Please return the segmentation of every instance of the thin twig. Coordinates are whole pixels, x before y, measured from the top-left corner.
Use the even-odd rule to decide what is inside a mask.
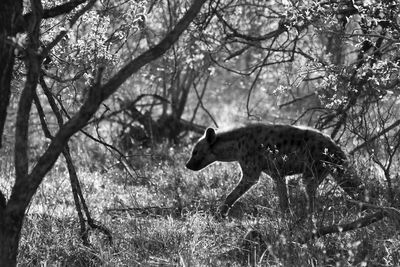
[[[200,95],[197,89],[195,84],[193,84],[193,87],[195,91],[197,97],[200,105],[201,107],[207,114],[211,119],[216,127],[218,128],[219,127],[218,124],[211,114],[205,107],[202,101],[203,93],[204,95],[205,88],[203,88],[203,90],[202,95]]]
[[[285,103],[279,105],[279,107],[280,109],[286,106],[288,106],[300,101],[302,101],[310,97],[315,96],[315,93],[311,93],[297,98],[295,98]]]
[[[379,133],[374,136],[363,143],[359,145],[353,149],[348,153],[351,155],[355,155],[353,154],[362,148],[366,146],[377,139],[378,138],[390,131],[396,127],[400,125],[400,119],[396,121],[388,127],[383,130]]]

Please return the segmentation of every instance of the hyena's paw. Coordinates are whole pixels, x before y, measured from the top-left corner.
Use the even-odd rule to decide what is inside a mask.
[[[221,220],[225,218],[226,218],[229,208],[229,206],[225,204],[222,204],[222,205],[218,207],[214,215],[217,220]]]

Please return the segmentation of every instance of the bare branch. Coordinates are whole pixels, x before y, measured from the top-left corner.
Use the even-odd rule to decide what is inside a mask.
[[[203,85],[203,88],[201,94],[198,93],[197,88],[194,88],[197,96],[199,100],[195,107],[193,111],[193,114],[190,120],[190,123],[194,123],[193,122],[196,116],[198,108],[199,108],[201,103],[201,99],[202,99],[208,86],[207,87],[210,77],[209,75],[208,75]]]
[[[279,23],[279,25],[277,29],[273,31],[267,33],[261,36],[254,36],[243,34],[239,32],[234,28],[233,28],[217,11],[216,14],[218,18],[232,33],[229,37],[235,37],[243,39],[252,42],[257,42],[264,41],[269,39],[276,38],[281,34],[287,31],[287,27],[283,23]]]
[[[137,101],[138,103],[142,98],[147,97],[152,97],[166,103],[170,103],[170,101],[164,97],[156,94],[142,94],[138,96],[137,95],[136,99],[131,102],[131,105],[136,105]]]
[[[259,68],[259,70],[256,75],[252,83],[249,91],[247,97],[246,104],[246,108],[248,117],[255,116],[251,114],[251,111],[249,107],[251,95],[262,71],[270,56],[272,52],[271,50],[268,50],[268,52],[266,56],[263,60],[263,62]],[[270,49],[272,47],[275,42],[277,38],[277,35],[272,41],[270,45]]]
[[[57,121],[60,126],[64,123],[63,118],[59,109],[54,99],[52,94],[45,81],[43,75],[41,75],[40,78],[40,84],[44,93],[46,96],[51,108],[53,111],[56,117]]]
[[[279,105],[279,107],[280,109],[286,106],[292,105],[293,104],[297,102],[300,102],[308,98],[316,95],[315,93],[311,93],[300,97],[295,98],[289,101]]]
[[[38,114],[40,121],[43,133],[44,133],[45,137],[51,140],[53,138],[48,127],[46,122],[45,115],[44,111],[40,103],[40,101],[35,91],[33,97],[33,98]]]
[[[201,107],[207,114],[211,119],[216,127],[218,128],[219,127],[217,122],[216,121],[213,117],[211,113],[206,109],[202,101],[202,95],[201,97],[196,87],[196,85],[194,85],[194,89],[200,105]],[[205,87],[203,91],[204,93],[205,89]]]

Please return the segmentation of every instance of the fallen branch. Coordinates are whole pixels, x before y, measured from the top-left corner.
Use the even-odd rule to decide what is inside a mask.
[[[367,215],[352,222],[341,224],[336,224],[328,226],[321,227],[310,233],[308,233],[302,238],[298,241],[303,244],[309,241],[323,236],[329,234],[336,233],[340,233],[353,230],[362,228],[386,218],[384,217],[388,218],[395,224],[396,228],[400,229],[400,210],[393,207],[379,206],[368,203],[355,200],[347,200],[351,203],[354,204],[363,209],[376,210],[376,212],[372,214]]]
[[[349,202],[359,205],[360,207],[364,207],[370,209],[378,210],[377,212],[373,213],[349,223],[343,224],[338,224],[322,227],[311,233],[308,233],[304,238],[300,240],[300,243],[305,243],[312,239],[318,238],[328,234],[335,233],[339,233],[353,230],[368,226],[373,223],[380,221],[386,217],[390,219],[395,225],[400,230],[400,212],[398,209],[391,207],[386,207],[378,206],[371,204],[357,201],[353,200],[349,200]]]
[[[149,206],[147,207],[135,207],[117,208],[113,208],[105,209],[104,212],[108,214],[119,214],[124,213],[135,214],[135,217],[142,217],[155,216],[168,217],[170,216],[175,217],[179,217],[183,214],[181,214],[181,210],[177,207],[165,207],[153,206]]]
[[[349,199],[348,202],[355,204],[362,208],[366,208],[376,210],[382,211],[386,217],[390,218],[396,225],[400,230],[400,210],[397,209],[393,207],[381,206],[374,205],[369,203],[357,201],[358,200],[353,200]]]
[[[376,212],[361,218],[349,223],[332,225],[319,228],[312,232],[306,234],[306,236],[300,239],[299,243],[303,244],[309,241],[323,236],[329,234],[336,233],[340,233],[357,229],[364,227],[381,220],[385,217],[385,212],[381,211]]]

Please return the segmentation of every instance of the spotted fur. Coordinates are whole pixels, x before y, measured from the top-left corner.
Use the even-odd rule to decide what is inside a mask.
[[[224,203],[219,210],[224,216],[232,205],[259,180],[259,175],[263,172],[272,177],[276,183],[281,209],[286,212],[289,208],[285,176],[297,174],[301,174],[305,185],[308,198],[308,206],[309,212],[313,211],[317,188],[327,175],[331,174],[342,188],[353,197],[361,184],[359,180],[345,174],[347,159],[345,154],[341,149],[330,137],[315,129],[285,125],[252,124],[247,126],[223,132],[217,132],[212,128],[208,128],[193,148],[192,154],[185,166],[191,170],[198,171],[217,161],[227,162],[238,161],[242,171],[242,176],[240,181],[227,197]]]

